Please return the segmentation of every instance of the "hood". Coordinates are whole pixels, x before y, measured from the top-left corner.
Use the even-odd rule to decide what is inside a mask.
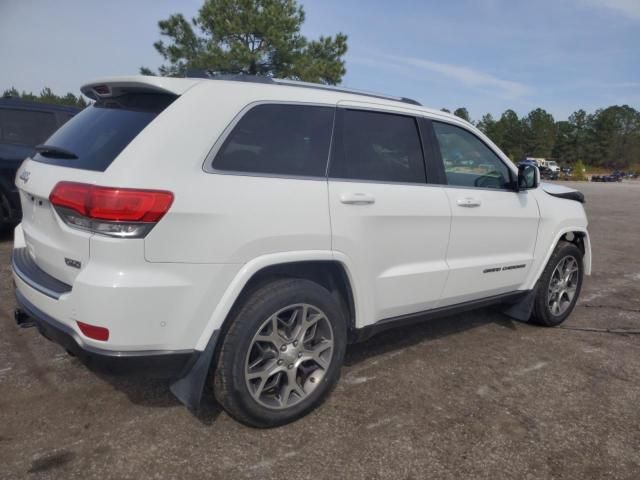
[[[575,189],[562,185],[546,183],[541,183],[540,187],[547,193],[553,196],[560,198],[577,201],[581,203],[585,203],[585,199],[583,193]]]

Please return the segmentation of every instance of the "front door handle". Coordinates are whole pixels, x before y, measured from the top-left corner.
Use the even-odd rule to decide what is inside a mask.
[[[456,202],[458,206],[465,207],[469,208],[478,207],[481,205],[481,200],[477,198],[471,197],[466,197],[464,198],[459,198]]]
[[[364,205],[371,204],[375,203],[375,199],[371,194],[356,192],[358,193],[345,193],[341,194],[340,199],[341,203],[345,204],[356,205]]]

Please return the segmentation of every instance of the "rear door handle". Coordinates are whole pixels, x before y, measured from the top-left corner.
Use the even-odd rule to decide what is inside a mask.
[[[356,192],[358,193],[345,193],[341,194],[340,199],[341,203],[345,204],[356,205],[364,205],[371,204],[375,203],[375,198],[371,194]]]
[[[461,198],[457,199],[457,205],[463,207],[471,208],[475,207],[479,207],[481,204],[481,200],[477,198],[471,197],[464,197],[466,198]]]

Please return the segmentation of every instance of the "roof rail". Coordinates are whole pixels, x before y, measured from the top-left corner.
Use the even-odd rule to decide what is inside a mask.
[[[346,93],[396,101],[421,106],[420,103],[412,99],[404,97],[399,97],[369,92],[360,90],[313,83],[293,80],[281,79],[274,78],[272,79],[274,83],[283,85],[307,88],[311,88],[342,93]]]
[[[396,101],[413,105],[422,106],[418,101],[409,98],[393,96],[375,93],[354,89],[294,80],[282,79],[265,76],[251,75],[240,72],[231,73],[204,69],[200,70],[187,70],[185,77],[190,78],[203,78],[217,80],[237,81],[254,83],[271,84],[315,89],[364,96],[381,99]]]
[[[271,77],[246,74],[242,72],[233,72],[217,71],[206,69],[194,69],[192,70],[187,70],[185,74],[185,78],[202,78],[216,80],[237,81],[255,83],[259,83],[270,84],[274,83]]]

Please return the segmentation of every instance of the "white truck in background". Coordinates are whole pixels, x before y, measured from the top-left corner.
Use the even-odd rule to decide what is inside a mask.
[[[526,157],[527,161],[535,162],[538,168],[545,168],[552,172],[559,172],[560,168],[556,161],[552,160],[548,160],[544,158]]]

